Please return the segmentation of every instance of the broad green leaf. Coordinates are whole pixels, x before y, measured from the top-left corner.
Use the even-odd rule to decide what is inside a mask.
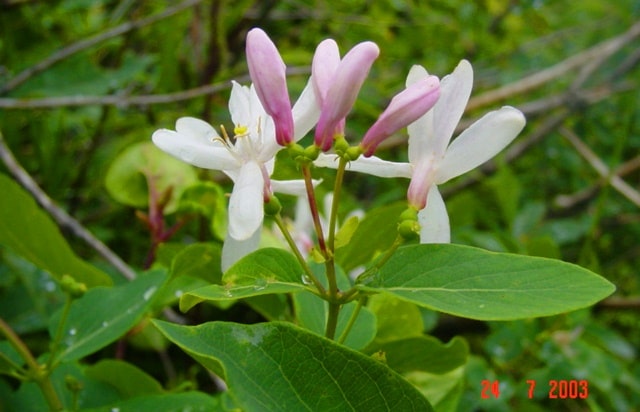
[[[456,337],[446,344],[441,343],[438,339],[430,336],[416,336],[372,345],[367,348],[366,353],[383,353],[388,366],[399,373],[404,373],[414,371],[420,371],[435,374],[444,374],[462,366],[467,362],[469,351],[466,341],[460,337]]]
[[[296,316],[297,324],[321,336],[325,336],[325,330],[327,321],[328,303],[317,296],[309,292],[301,292],[293,295],[293,300],[296,312]],[[376,317],[368,308],[362,307],[359,314],[344,343],[345,346],[356,350],[360,350],[369,344],[374,338],[376,331]],[[337,338],[342,335],[356,307],[356,302],[351,302],[342,306],[338,318],[335,337]]]
[[[140,412],[144,411],[163,412],[208,412],[227,411],[227,409],[222,407],[220,400],[201,392],[194,392],[174,393],[142,396],[119,402],[113,403],[108,406],[91,409],[83,409],[82,412]]]
[[[120,397],[116,389],[109,385],[93,379],[85,375],[83,366],[76,362],[69,362],[57,366],[53,371],[50,378],[54,388],[60,399],[66,411],[77,410],[83,410],[113,403],[118,401]],[[24,412],[40,412],[50,410],[40,388],[34,381],[25,381],[16,391],[12,393],[8,403],[10,407],[9,411]],[[77,393],[77,400],[74,400],[74,394],[68,389],[67,382],[70,378],[83,388]],[[73,406],[76,401],[78,406]]]
[[[16,371],[16,369],[21,368],[24,363],[23,359],[20,355],[9,342],[4,340],[0,342],[0,374],[5,374],[9,375]],[[18,368],[13,367],[15,366]]]
[[[182,194],[179,200],[178,209],[179,211],[199,213],[209,219],[211,231],[219,240],[224,240],[226,235],[227,219],[227,201],[225,191],[217,184],[213,182],[197,182],[186,189]]]
[[[33,264],[10,250],[0,246],[0,257],[3,261],[0,265],[0,277],[1,281],[0,290],[0,318],[4,319],[17,334],[21,335],[47,329],[51,315],[55,311],[65,302],[66,296],[49,273],[37,267]]]
[[[509,320],[558,314],[589,306],[611,294],[616,288],[605,279],[579,266],[551,259],[490,252],[480,249],[465,246],[446,244],[425,244],[402,247],[395,254],[366,285],[357,285],[361,290],[371,292],[383,292],[428,308],[455,315],[480,320]]]
[[[176,254],[172,261],[171,268],[171,277],[188,276],[204,279],[210,283],[220,284],[222,275],[221,268],[221,247],[213,243],[196,243],[188,246]]]
[[[419,371],[407,373],[405,376],[407,380],[420,390],[420,391],[430,402],[436,412],[444,412],[457,411],[459,402],[462,395],[465,381],[465,367],[460,367],[445,374],[433,374]],[[468,382],[475,386],[475,381],[472,381],[467,378]],[[468,405],[463,406],[468,407]]]
[[[159,382],[142,370],[131,364],[120,360],[110,359],[105,359],[89,367],[85,371],[85,375],[97,381],[110,385],[115,388],[123,399],[127,399],[143,395],[163,393],[163,389]]]
[[[343,223],[338,231],[335,236],[335,242],[334,246],[336,250],[349,244],[351,239],[359,224],[359,220],[357,216],[352,216]]]
[[[180,298],[180,311],[186,311],[198,303],[205,301],[228,301],[260,295],[297,292],[308,289],[303,282],[303,271],[300,265],[292,254],[282,249],[274,248],[264,248],[256,251],[243,258],[231,267],[224,275],[222,279],[224,285],[210,285],[187,292]]]
[[[359,266],[368,264],[375,255],[391,246],[397,235],[397,223],[399,215],[406,209],[406,203],[402,202],[382,207],[371,211],[362,219],[346,246],[336,250],[336,261],[345,271],[349,271]]]
[[[161,321],[154,321],[166,336],[204,366],[216,372],[220,372],[229,387],[230,394],[242,410],[289,411],[353,410],[372,411],[384,410],[405,411],[432,411],[428,402],[415,388],[386,366],[358,352],[354,351],[288,323],[273,322],[264,324],[246,325],[223,322],[212,322],[193,327],[177,325]]]
[[[82,297],[72,303],[67,320],[64,325],[60,351],[55,355],[57,360],[63,362],[79,359],[96,351],[109,344],[122,336],[142,318],[152,302],[154,296],[167,277],[165,272],[157,271],[143,274],[131,282],[110,288],[102,287],[91,289]],[[49,329],[51,337],[55,336],[61,316],[60,310],[52,317]]]
[[[34,264],[48,272],[58,280],[66,273],[90,287],[101,285],[110,285],[112,282],[109,276],[76,256],[49,216],[37,206],[34,200],[12,180],[4,174],[0,174],[0,191],[2,198],[0,205],[0,243]]]
[[[375,343],[397,340],[409,337],[422,336],[424,331],[424,324],[420,310],[415,304],[399,299],[391,295],[382,294],[374,295],[369,298],[368,307],[375,315],[377,320],[377,331],[374,342]]]
[[[109,168],[105,177],[105,187],[113,199],[125,205],[140,208],[148,206],[149,196],[148,180],[153,180],[156,192],[161,196],[167,189],[172,188],[171,199],[164,212],[174,212],[178,204],[177,200],[187,187],[197,182],[197,175],[193,167],[165,153],[159,149],[150,141],[145,141],[131,146],[116,157]]]

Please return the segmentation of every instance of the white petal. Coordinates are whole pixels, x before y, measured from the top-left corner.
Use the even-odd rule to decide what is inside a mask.
[[[181,117],[176,122],[176,132],[191,139],[197,140],[201,140],[209,142],[219,136],[213,127],[208,123],[200,119],[189,117]]]
[[[249,162],[243,165],[235,182],[229,203],[229,225],[228,230],[230,236],[237,240],[247,240],[257,229],[258,231],[263,221],[264,213],[263,199],[264,181],[259,165],[254,162]]]
[[[345,170],[365,173],[380,177],[387,178],[399,177],[410,178],[412,174],[412,166],[408,163],[386,161],[374,156],[366,158],[362,156],[356,160],[349,162]],[[321,153],[314,163],[318,167],[338,168],[339,160],[337,155],[329,155]]]
[[[311,77],[292,109],[292,113],[294,122],[294,140],[297,141],[303,138],[313,127],[318,121],[320,114],[320,107],[317,102],[313,85]]]
[[[435,185],[429,191],[426,207],[418,212],[418,220],[421,227],[420,236],[420,243],[450,243],[450,230],[449,219],[443,199]]]
[[[423,66],[419,65],[413,65],[410,70],[405,83],[406,87],[408,87],[413,84],[429,75],[427,71]]]
[[[499,110],[488,113],[468,128],[457,138],[450,145],[436,175],[436,183],[441,184],[478,166],[490,159],[506,147],[520,132],[524,127],[526,122],[522,112],[512,107],[504,107]]]
[[[433,148],[436,156],[444,154],[447,146],[463,114],[471,93],[473,82],[473,71],[469,62],[463,59],[451,74],[443,78],[441,82],[441,94],[437,104],[434,108],[434,137]]]
[[[167,153],[183,161],[202,168],[217,170],[231,170],[239,167],[239,163],[231,154],[227,149],[222,146],[218,146],[212,142],[201,138],[201,136],[191,133],[180,133],[165,129],[161,129],[153,132],[152,139],[154,144]]]
[[[409,162],[415,166],[423,156],[435,155],[434,150],[435,146],[433,140],[435,136],[434,131],[434,109],[432,109],[417,120],[406,127],[409,135],[408,146],[408,152]],[[406,83],[407,87],[428,76],[428,72],[422,66],[414,65],[411,69],[407,78]]]
[[[271,180],[271,187],[274,192],[292,195],[301,196],[306,194],[306,188],[304,180],[289,180],[287,181]],[[311,180],[314,187],[318,185],[322,180]]]
[[[222,248],[221,265],[223,273],[236,262],[253,251],[257,250],[260,240],[261,230],[257,229],[248,239],[240,241],[235,239],[228,234],[227,235]]]
[[[232,81],[232,88],[229,100],[229,110],[231,117],[234,126],[240,125],[244,126],[248,126],[257,120],[252,118],[251,107],[251,100],[250,96],[251,92],[249,87],[241,85],[235,81]],[[227,131],[230,133],[233,131]],[[255,91],[253,91],[254,95]]]

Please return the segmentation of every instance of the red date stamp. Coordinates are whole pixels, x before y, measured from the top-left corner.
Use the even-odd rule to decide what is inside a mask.
[[[545,389],[548,399],[587,399],[589,392],[588,380],[580,380],[572,379],[566,380],[549,380]],[[500,394],[500,385],[499,381],[482,380],[481,383],[482,386],[480,395],[482,399],[499,398]],[[537,380],[527,380],[528,391],[527,395],[529,399],[533,398],[536,391]]]

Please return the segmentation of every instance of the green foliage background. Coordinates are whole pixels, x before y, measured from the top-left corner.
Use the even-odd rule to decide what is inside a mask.
[[[105,187],[105,175],[118,155],[138,142],[146,142],[158,127],[172,128],[176,118],[187,115],[230,126],[227,103],[231,79],[247,79],[243,38],[250,27],[260,26],[273,38],[293,74],[289,82],[291,96],[297,96],[308,76],[308,66],[317,43],[328,36],[336,39],[343,53],[359,41],[374,40],[382,50],[348,123],[347,137],[355,140],[367,129],[393,94],[402,89],[411,64],[420,64],[442,78],[463,58],[470,60],[476,73],[473,97],[539,73],[631,28],[640,15],[640,4],[635,0],[429,1],[252,1],[192,1],[195,5],[156,22],[112,36],[67,57],[13,87],[7,87],[17,75],[78,42],[123,24],[155,15],[181,3],[161,1],[60,0],[51,2],[6,0],[0,13],[0,132],[18,160],[57,204],[74,216],[129,263],[141,268],[150,243],[144,225],[135,223],[134,209],[112,199]],[[558,258],[581,265],[605,276],[618,287],[616,296],[593,310],[528,321],[469,323],[424,311],[425,329],[445,340],[454,335],[464,335],[471,344],[472,360],[466,370],[466,385],[459,410],[543,410],[553,404],[542,391],[532,401],[526,398],[526,379],[536,379],[539,385],[551,379],[589,379],[594,389],[587,403],[566,401],[561,409],[632,410],[640,408],[640,369],[635,362],[640,341],[638,303],[640,292],[640,208],[601,177],[565,136],[576,135],[611,171],[626,165],[625,182],[638,194],[638,151],[640,147],[639,58],[637,38],[601,62],[582,84],[574,83],[595,58],[550,81],[468,111],[468,120],[505,103],[523,109],[529,124],[512,146],[524,150],[501,156],[494,167],[447,184],[443,189],[451,219],[454,242],[495,250]],[[407,182],[347,175],[348,204],[370,210],[404,198]],[[196,315],[201,319],[220,318],[250,323],[265,315],[258,302],[251,307],[209,308]],[[16,274],[35,270],[4,251],[0,263],[0,293],[4,294]],[[206,230],[197,219],[189,221],[174,238],[176,244],[193,239],[220,240],[219,230]],[[76,252],[111,274],[116,283],[123,281],[85,245],[73,237],[67,237]],[[402,134],[385,146],[379,156],[400,161],[407,157]],[[480,382],[485,379],[501,381],[500,399],[480,399]],[[203,374],[186,369],[167,386],[182,381],[200,382]],[[192,98],[157,102],[153,98],[186,90],[194,92]],[[172,243],[159,250],[158,262],[169,262],[179,247]],[[230,187],[221,174],[198,170],[199,177]],[[37,343],[42,323],[24,327]],[[282,158],[280,175],[292,176],[296,171]],[[198,88],[214,84],[215,93],[197,94]],[[293,208],[293,199],[286,199],[285,205]],[[78,97],[93,99],[73,103]],[[139,363],[150,369],[148,359]]]

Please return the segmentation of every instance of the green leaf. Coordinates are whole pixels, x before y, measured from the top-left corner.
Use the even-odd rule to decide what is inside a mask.
[[[220,240],[224,240],[226,235],[227,219],[227,201],[225,193],[221,186],[213,182],[197,182],[186,189],[182,194],[179,200],[178,210],[186,212],[195,212],[207,217],[210,221],[211,232]]]
[[[397,298],[391,295],[382,294],[374,295],[369,298],[368,307],[375,315],[377,320],[377,332],[375,338],[374,343],[378,343],[397,340],[409,337],[422,336],[424,329],[424,322],[419,308],[414,304]],[[368,349],[366,352],[371,353]]]
[[[387,365],[394,370],[400,373],[415,371],[421,371],[436,374],[444,374],[462,366],[467,362],[469,351],[466,341],[462,338],[456,337],[446,344],[441,343],[438,339],[430,336],[417,336],[408,338],[371,345],[365,352],[372,354],[378,352],[383,352]]]
[[[338,231],[335,236],[335,242],[334,246],[336,250],[349,244],[351,239],[359,224],[359,220],[357,216],[352,216],[344,222]]]
[[[222,274],[221,267],[221,249],[218,244],[208,243],[196,243],[188,246],[182,250],[173,258],[171,266],[171,277],[188,276],[204,279],[210,283],[221,283],[221,278]]]
[[[154,296],[167,277],[165,272],[156,271],[144,274],[129,283],[110,288],[100,287],[89,290],[84,296],[72,303],[67,320],[64,325],[60,351],[55,355],[58,361],[64,362],[79,359],[96,351],[109,344],[122,336],[131,328],[140,321],[152,302]],[[55,336],[61,317],[60,310],[52,317],[49,328],[50,336]]]
[[[6,246],[35,265],[47,271],[58,280],[65,274],[69,274],[78,281],[84,283],[89,287],[101,285],[110,285],[112,282],[109,276],[76,256],[49,216],[38,207],[33,199],[12,180],[3,174],[0,174],[0,191],[3,199],[0,203],[0,243]]]
[[[220,372],[228,385],[230,393],[242,410],[292,411],[307,410],[351,410],[374,411],[383,410],[406,411],[432,411],[428,402],[415,388],[386,366],[364,355],[287,323],[272,322],[267,324],[245,325],[223,322],[212,322],[193,327],[176,325],[161,321],[154,321],[166,336],[204,366],[216,372]]]
[[[397,235],[397,221],[399,216],[406,208],[406,202],[401,202],[375,209],[369,212],[361,221],[347,245],[341,248],[336,251],[336,262],[347,272],[361,265],[366,265],[375,255],[391,246]]]
[[[292,254],[282,249],[274,248],[264,248],[247,255],[231,267],[224,275],[222,279],[224,285],[210,285],[187,292],[180,298],[180,311],[186,311],[202,301],[229,301],[259,295],[297,292],[308,289],[303,282],[303,271],[299,263]]]
[[[605,279],[579,266],[551,259],[490,252],[480,249],[465,246],[446,244],[425,244],[402,247],[379,271],[368,284],[356,286],[362,290],[372,292],[383,292],[428,308],[455,315],[479,320],[509,320],[558,314],[589,306],[611,294],[616,288]]]
[[[83,409],[82,412],[138,412],[142,411],[165,412],[209,412],[226,411],[227,409],[222,407],[220,400],[201,392],[194,392],[177,393],[143,396],[111,404],[107,407],[103,407],[92,409]]]
[[[113,199],[125,205],[140,208],[147,206],[149,199],[148,180],[153,179],[156,191],[160,197],[168,188],[172,188],[172,194],[171,199],[164,212],[174,212],[178,204],[177,200],[187,187],[197,182],[197,175],[193,167],[161,151],[150,141],[146,141],[131,146],[116,157],[109,168],[105,177],[105,187]]]
[[[303,292],[294,294],[293,299],[295,307],[297,324],[321,336],[324,336],[327,321],[328,303],[317,296],[309,292]],[[355,350],[360,350],[369,344],[374,338],[376,331],[376,317],[368,308],[362,307],[355,323],[344,341],[344,345]],[[355,301],[342,306],[339,314],[335,337],[340,337],[344,331],[357,305]]]
[[[9,375],[13,374],[16,370],[15,366],[20,368],[24,364],[24,360],[21,356],[8,341],[0,341],[0,374],[5,374]]]
[[[89,367],[85,371],[85,375],[95,380],[109,385],[115,388],[123,399],[132,398],[138,396],[150,394],[159,394],[163,392],[162,387],[159,382],[145,372],[133,365],[123,361],[112,359],[105,359]]]

